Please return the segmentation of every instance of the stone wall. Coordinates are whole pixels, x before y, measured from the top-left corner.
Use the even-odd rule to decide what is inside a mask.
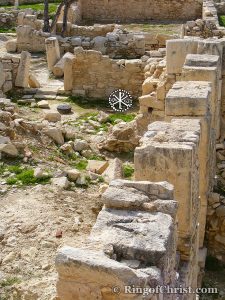
[[[116,180],[111,182],[109,187],[103,195],[104,207],[98,216],[96,223],[93,228],[86,247],[82,249],[66,247],[59,250],[56,260],[56,266],[59,276],[57,287],[58,297],[63,300],[82,299],[100,299],[104,300],[111,299],[125,300],[132,299],[142,299],[143,295],[130,294],[125,292],[125,286],[134,286],[146,289],[145,299],[162,299],[154,292],[146,293],[151,288],[155,288],[159,285],[167,285],[174,286],[178,285],[176,274],[176,218],[177,204],[173,197],[173,187],[165,182],[156,183]],[[176,295],[168,295],[166,299],[175,299]],[[113,296],[112,287],[118,287]]]
[[[15,27],[17,22],[17,13],[18,15],[17,11],[12,11],[8,12],[7,10],[3,9],[2,10],[0,6],[0,27],[7,28]]]
[[[200,118],[201,122],[200,163],[200,195],[201,203],[200,216],[199,247],[203,246],[205,236],[208,252],[214,255],[219,259],[224,261],[223,251],[224,247],[224,237],[225,235],[223,219],[224,213],[224,196],[217,194],[211,194],[213,187],[220,192],[223,185],[225,176],[223,172],[224,168],[225,155],[224,136],[225,138],[224,113],[225,102],[224,93],[224,39],[201,40],[188,38],[190,39],[174,40],[168,41],[166,61],[161,59],[150,60],[145,69],[145,80],[143,84],[143,96],[139,97],[140,106],[140,110],[144,116],[141,121],[145,120],[145,125],[156,120],[169,120],[179,115],[181,119],[187,116],[190,118]],[[204,110],[199,106],[203,95],[198,95],[197,90],[200,91],[199,85],[205,82],[209,82],[211,87],[211,95],[209,99],[209,107],[205,106]],[[146,158],[145,161],[145,168],[150,177],[145,177],[142,166],[141,171],[140,179],[161,180],[158,169],[154,167],[146,165]],[[217,182],[214,182],[214,177],[216,173],[215,165],[217,157]],[[217,156],[215,150],[216,142],[216,138],[219,139],[217,147]],[[194,79],[197,88],[196,92],[192,82]],[[152,170],[155,170],[157,175],[154,179]],[[182,102],[187,100],[187,106]],[[200,253],[205,253],[202,248]],[[154,159],[151,163],[155,163]]]
[[[20,57],[7,54],[8,55],[0,56],[0,96],[5,93],[9,92],[11,90],[16,87],[23,88],[28,87],[29,74],[30,68],[30,54],[27,52],[22,52],[20,56]]]
[[[57,36],[59,41],[60,49],[61,54],[68,52],[73,53],[75,47],[80,46],[87,50],[91,50],[91,49],[99,51],[104,55],[108,55],[112,58],[140,58],[146,51],[157,50],[161,48],[165,48],[167,40],[176,38],[176,36],[164,34],[157,34],[142,32],[130,32],[125,29],[122,30],[119,25],[96,25],[92,26],[84,26],[72,25],[69,30],[67,37],[63,38],[61,36]],[[42,32],[41,27],[42,29],[43,22],[34,15],[25,15],[21,12],[18,16],[17,39],[15,40],[16,46],[14,47],[19,53],[23,50],[31,52],[45,52],[45,48],[44,41],[50,34]],[[61,23],[57,23],[57,33],[61,32]],[[54,33],[50,36],[56,36]]]
[[[85,96],[91,97],[108,98],[113,91],[117,89],[124,89],[131,93],[132,96],[136,98],[141,94],[141,87],[144,77],[144,68],[145,64],[141,59],[129,60],[121,60],[119,61],[110,59],[108,56],[103,56],[100,52],[92,50],[84,50],[80,46],[74,49],[74,58],[69,58],[65,61],[64,72],[64,90],[71,91],[75,95],[79,94]]]
[[[137,1],[133,0],[126,1],[120,0],[82,0],[78,1],[81,5],[82,19],[85,20],[96,20],[116,22],[141,21],[169,19],[172,20],[182,20],[195,19],[201,16],[202,9],[202,5],[201,1],[191,0],[184,1],[184,0],[179,1],[163,0],[141,0]]]
[[[11,90],[15,85],[15,81],[17,76],[19,63],[20,63],[20,58],[9,55],[4,55],[6,56],[0,57],[0,92],[1,90],[4,94],[5,93]]]

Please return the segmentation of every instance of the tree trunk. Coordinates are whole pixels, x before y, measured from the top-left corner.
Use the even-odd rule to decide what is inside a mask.
[[[49,5],[48,0],[44,0],[44,25],[43,30],[44,32],[48,32],[50,31],[49,20]]]
[[[63,0],[58,7],[55,15],[52,22],[50,29],[51,33],[53,31],[60,15],[62,9],[65,3],[65,1]]]
[[[69,10],[71,3],[72,5],[73,0],[65,0],[64,13],[63,18],[62,33],[61,33],[63,37],[66,32],[67,28],[68,10]]]

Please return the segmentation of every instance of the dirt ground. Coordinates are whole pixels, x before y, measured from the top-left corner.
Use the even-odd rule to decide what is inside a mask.
[[[55,292],[56,278],[56,272],[54,266],[54,260],[57,249],[64,245],[77,246],[82,247],[82,244],[96,220],[96,215],[101,208],[100,196],[95,186],[88,189],[83,189],[79,188],[74,191],[59,191],[49,185],[43,186],[38,185],[36,187],[24,189],[13,189],[0,199],[1,206],[0,217],[1,221],[0,230],[0,239],[1,237],[0,252],[1,269],[0,278],[5,278],[5,286],[1,288],[0,299],[10,299],[9,296],[15,295],[12,299],[24,299],[19,298],[27,294],[33,299],[47,300],[52,299]],[[62,232],[62,237],[56,238],[57,234],[61,235]],[[19,287],[12,287],[13,284]]]

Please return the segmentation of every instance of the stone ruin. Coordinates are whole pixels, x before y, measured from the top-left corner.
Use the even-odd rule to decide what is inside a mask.
[[[40,22],[30,16],[20,15],[21,23],[17,28],[17,40],[9,41],[7,45],[9,51],[46,51],[49,70],[59,77],[64,76],[64,91],[69,94],[90,97],[106,98],[114,89],[121,88],[127,90],[135,97],[139,99],[140,113],[132,125],[140,136],[131,144],[130,134],[127,140],[115,138],[115,130],[102,147],[106,150],[119,148],[122,144],[127,151],[134,149],[135,181],[112,180],[102,196],[104,206],[83,248],[62,247],[56,255],[56,266],[58,274],[57,291],[60,300],[83,299],[108,299],[195,300],[196,294],[157,293],[157,286],[182,287],[191,287],[193,290],[201,286],[207,252],[215,256],[221,261],[225,262],[225,199],[214,190],[216,183],[216,169],[223,170],[225,166],[224,126],[225,102],[225,46],[224,29],[218,25],[216,5],[210,0],[203,2],[203,19],[187,22],[183,27],[181,38],[125,32],[117,25],[82,26],[77,24],[70,24],[66,38],[59,38],[56,33],[60,31],[61,22],[57,24],[55,35],[43,33],[40,29]],[[139,2],[136,6],[129,2],[130,11],[124,6],[122,11],[119,1],[115,10],[115,1],[106,1],[101,5],[96,5],[96,0],[80,1],[75,5],[75,11],[82,13],[83,20],[98,19],[100,15],[108,16],[107,21],[125,21],[149,19],[154,14],[155,19],[164,19],[167,11],[169,17],[177,18],[179,16],[186,20],[200,17],[202,5],[197,1],[186,1],[183,6],[176,2],[158,2],[148,1],[155,9],[142,11],[143,1]],[[30,55],[22,52],[21,59],[5,58],[1,60],[5,75],[0,82],[4,93],[13,86],[27,87],[28,83],[23,81],[29,77],[24,68]],[[133,286],[152,291],[144,295],[126,292],[124,286]],[[17,72],[24,72],[22,82],[18,83]],[[112,293],[112,287],[120,287],[119,292]],[[107,11],[117,13],[118,20]]]
[[[185,37],[186,38],[167,41],[166,57],[151,57],[141,62],[144,68],[141,72],[145,79],[142,85],[142,94],[139,98],[141,115],[135,121],[143,126],[144,134],[135,150],[134,158],[135,168],[135,182],[112,181],[103,196],[104,207],[98,217],[85,247],[81,249],[63,247],[57,254],[56,265],[59,276],[57,288],[60,299],[142,299],[143,295],[125,293],[124,286],[138,286],[143,288],[155,288],[159,285],[179,286],[197,288],[201,285],[207,251],[205,240],[207,241],[208,252],[216,254],[217,258],[224,261],[224,227],[222,217],[225,207],[214,192],[216,164],[216,145],[223,134],[223,129],[220,125],[220,120],[223,115],[224,89],[224,59],[225,39],[206,39]],[[107,59],[98,52],[88,51],[76,47],[74,54],[64,61],[65,90],[70,82],[70,89],[75,95],[78,89],[82,95],[94,95],[94,91],[98,92],[98,82],[92,89],[85,86],[92,84],[92,78],[84,75],[92,70],[92,58],[96,70],[103,67]],[[178,295],[168,294],[158,295],[153,292],[144,299],[177,299]],[[171,219],[166,226],[166,235],[163,221],[154,221],[162,214],[166,215],[163,220]],[[160,195],[161,186],[170,187],[171,194]],[[119,296],[112,293],[112,286],[121,286],[121,292]],[[184,295],[179,295],[179,299],[195,299],[196,295]],[[164,249],[158,257],[157,252],[162,250],[157,234],[158,230]],[[79,59],[88,63],[87,67],[79,65]],[[136,62],[133,62],[133,77],[136,72]],[[212,203],[217,203],[216,210],[213,210]],[[126,67],[126,60],[125,67],[120,73],[120,80]],[[154,241],[149,242],[148,238],[154,237]],[[103,91],[108,92],[106,83]],[[129,82],[127,89],[133,88]],[[125,88],[121,82],[119,87]],[[150,190],[154,184],[154,192]],[[152,225],[147,229],[149,221]]]

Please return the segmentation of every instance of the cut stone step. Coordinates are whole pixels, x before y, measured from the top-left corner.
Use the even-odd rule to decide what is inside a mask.
[[[56,95],[49,95],[41,94],[37,94],[33,97],[38,100],[38,99],[45,100],[52,100],[56,99]]]

